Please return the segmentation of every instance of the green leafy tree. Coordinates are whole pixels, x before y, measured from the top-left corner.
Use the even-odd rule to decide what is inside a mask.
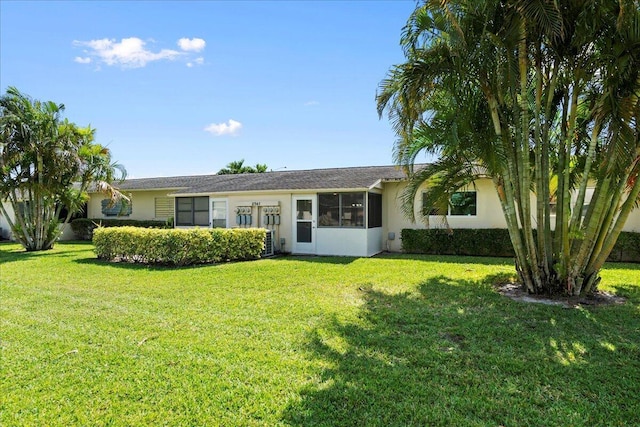
[[[265,164],[261,164],[257,163],[253,168],[254,172],[257,173],[262,173],[267,172],[268,166]]]
[[[640,114],[640,12],[638,0],[503,0],[428,0],[418,5],[406,24],[401,41],[407,61],[392,68],[381,83],[377,99],[379,114],[387,113],[398,136],[394,153],[396,162],[407,169],[411,182],[402,196],[406,213],[414,219],[414,204],[419,190],[426,187],[426,207],[446,205],[455,191],[467,187],[480,177],[491,177],[499,197],[516,256],[516,270],[530,293],[588,294],[596,290],[600,280],[599,271],[613,247],[629,215],[640,202],[640,149],[638,125]],[[438,160],[425,167],[414,167],[417,156],[423,153],[435,154]],[[587,207],[585,202],[590,186],[595,189]]]
[[[267,172],[268,166],[265,164],[256,164],[256,167],[244,165],[244,159],[237,161],[233,161],[229,163],[226,167],[218,171],[218,175],[232,174],[255,173],[262,173]]]
[[[92,186],[108,194],[113,201],[124,196],[111,184],[118,178],[124,178],[126,172],[123,167],[112,162],[109,149],[94,143],[95,130],[89,127],[83,128],[60,117],[65,107],[59,103],[35,101],[11,86],[0,99],[0,205],[0,209],[9,224],[15,238],[29,251],[51,249],[73,214],[80,210],[88,198],[87,191]],[[68,212],[60,225],[59,217],[64,207]],[[14,213],[10,215],[4,203],[10,204]]]

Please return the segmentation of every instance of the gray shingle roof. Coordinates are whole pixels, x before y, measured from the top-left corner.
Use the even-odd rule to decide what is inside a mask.
[[[405,177],[404,172],[394,166],[372,166],[368,167],[358,167],[269,172],[263,173],[228,175],[206,175],[133,179],[127,180],[118,186],[123,190],[138,190],[171,189],[176,194],[188,194],[263,191],[341,189],[359,189],[368,188],[374,185],[380,180],[399,180]]]

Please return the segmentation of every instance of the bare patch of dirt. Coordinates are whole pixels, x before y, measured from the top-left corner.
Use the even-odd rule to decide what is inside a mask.
[[[555,296],[529,294],[521,284],[513,283],[500,283],[493,286],[498,293],[513,300],[529,303],[535,303],[561,306],[565,308],[575,308],[581,306],[603,306],[619,304],[625,304],[626,298],[618,296],[602,291],[598,291],[590,296],[566,296],[561,295]]]

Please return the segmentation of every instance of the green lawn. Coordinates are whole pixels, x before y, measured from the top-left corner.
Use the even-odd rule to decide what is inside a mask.
[[[24,253],[14,244],[1,244],[0,249],[0,349],[1,353],[0,426],[280,426],[502,426],[623,426],[640,422],[640,265],[610,264],[603,273],[603,288],[629,298],[625,305],[570,309],[511,301],[494,292],[490,282],[514,272],[508,259],[414,256],[391,256],[367,259],[291,257],[193,268],[171,269],[97,262],[90,244],[59,244],[48,253]]]

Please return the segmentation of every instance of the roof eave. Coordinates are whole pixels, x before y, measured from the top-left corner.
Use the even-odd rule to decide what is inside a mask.
[[[119,191],[128,191],[126,192],[135,191],[174,191],[186,189],[189,187],[175,187],[153,188],[140,188],[134,189],[128,188],[124,187],[126,188],[118,188]],[[90,194],[101,193],[101,191],[96,190],[86,191]]]
[[[216,195],[220,195],[233,196],[251,193],[252,194],[271,194],[275,193],[282,194],[289,194],[322,193],[345,192],[365,192],[371,189],[371,187],[353,187],[349,188],[326,188],[304,189],[289,189],[267,190],[250,190],[228,191],[218,191],[186,193],[174,193],[168,194],[168,196],[177,197],[192,197]]]

